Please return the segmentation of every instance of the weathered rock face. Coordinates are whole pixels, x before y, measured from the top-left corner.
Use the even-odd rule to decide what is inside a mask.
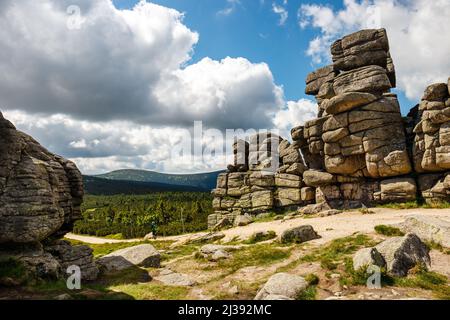
[[[51,254],[59,263],[62,269],[63,270],[67,270],[71,266],[76,266],[80,267],[82,279],[89,281],[96,279],[99,273],[99,270],[94,262],[92,258],[92,253],[93,251],[90,247],[81,245],[77,246],[71,246],[69,242],[61,240],[58,240],[48,246],[44,247],[45,251]]]
[[[436,243],[442,245],[443,247],[450,248],[450,222],[437,218],[419,215],[407,217],[405,221],[398,226],[403,232],[408,233],[414,233],[422,239],[427,241]]]
[[[438,83],[427,87],[421,102],[415,115],[415,125],[414,129],[415,137],[413,147],[414,167],[417,172],[445,172],[450,170],[450,93],[449,95],[447,84],[443,83]]]
[[[82,201],[83,193],[82,176],[73,163],[49,152],[31,137],[21,132],[17,131],[13,125],[0,114],[0,243],[27,243],[41,241],[51,236],[60,236],[71,230],[73,222],[81,216],[80,205]]]
[[[382,255],[386,262],[387,268],[387,272],[395,276],[406,276],[409,270],[415,266],[421,264],[426,267],[430,267],[431,261],[429,254],[429,249],[421,240],[417,235],[410,233],[403,237],[395,237],[386,240],[375,247],[378,252]]]
[[[249,139],[247,162],[246,143],[242,142],[241,155],[234,159],[244,159],[243,163],[249,163],[247,172],[237,170],[235,165],[228,167],[234,169],[219,177],[214,202],[216,214],[212,216],[210,226],[225,216],[232,220],[244,213],[255,214],[270,210],[284,211],[298,207],[301,214],[316,213],[323,210],[354,208],[392,202],[405,202],[423,198],[428,202],[450,201],[450,96],[449,83],[433,84],[426,89],[421,104],[412,109],[408,117],[402,118],[397,96],[389,91],[396,86],[395,68],[390,53],[388,37],[384,29],[372,30],[363,30],[344,37],[331,46],[333,64],[321,68],[309,74],[306,80],[306,94],[314,95],[318,103],[318,117],[291,130],[292,142],[275,136],[263,137],[257,135]],[[260,173],[268,168],[268,157],[279,161],[279,167],[272,176]],[[279,144],[278,150],[271,148],[275,142]],[[261,156],[262,161],[253,161]]]
[[[225,218],[232,224],[241,225],[251,221],[250,216],[273,209],[284,208],[297,208],[303,204],[311,203],[313,199],[306,190],[302,193],[301,188],[303,187],[302,174],[307,169],[298,146],[294,143],[292,144],[288,141],[272,133],[264,133],[249,137],[248,141],[240,140],[233,145],[234,155],[234,164],[229,166],[227,173],[220,174],[217,180],[217,187],[213,192],[214,197],[213,204],[215,214],[209,216],[208,224],[211,229]],[[242,163],[248,164],[239,167],[237,159]]]
[[[322,117],[308,122],[305,126],[309,131],[304,133],[311,153],[321,155],[324,159],[324,169],[331,174],[357,177],[378,178],[395,176],[407,174],[412,170],[406,145],[404,128],[397,97],[388,93],[391,88],[395,87],[395,75],[392,62],[389,55],[389,45],[385,30],[365,30],[349,35],[338,41],[332,46],[333,66],[336,76],[332,81],[334,94],[325,99],[319,97],[320,109],[324,111]]]
[[[84,246],[78,246],[72,247],[68,242],[57,240],[72,229],[74,222],[81,217],[80,207],[83,197],[83,184],[81,174],[75,164],[59,156],[52,154],[31,137],[19,131],[0,113],[0,259],[14,259],[20,261],[25,267],[30,277],[49,279],[56,279],[66,276],[66,271],[69,266],[75,265],[81,268],[82,280],[94,280],[97,276],[98,270],[93,261],[92,250]]]

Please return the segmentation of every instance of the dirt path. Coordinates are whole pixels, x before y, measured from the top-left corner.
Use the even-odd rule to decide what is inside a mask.
[[[65,238],[72,240],[80,241],[85,243],[92,244],[98,244],[119,243],[124,243],[144,241],[141,239],[135,239],[121,240],[102,238],[90,236],[78,235],[70,233],[69,233],[67,234],[66,234]]]
[[[226,235],[224,241],[230,240],[236,237],[246,239],[254,233],[260,231],[273,230],[279,235],[285,230],[294,227],[307,224],[312,226],[323,238],[314,241],[315,244],[321,244],[326,243],[334,239],[350,236],[356,232],[367,233],[373,232],[375,226],[382,224],[386,225],[400,223],[409,215],[424,215],[438,217],[445,220],[450,221],[450,209],[411,209],[399,210],[380,208],[371,209],[375,214],[363,214],[357,211],[343,213],[333,216],[328,217],[298,218],[286,221],[275,221],[259,223],[254,223],[244,227],[233,228],[222,232]],[[142,239],[120,240],[107,239],[80,235],[68,234],[67,238],[93,244],[98,244],[142,241]],[[158,240],[164,240],[181,241],[194,236],[191,234],[186,235],[158,238]]]

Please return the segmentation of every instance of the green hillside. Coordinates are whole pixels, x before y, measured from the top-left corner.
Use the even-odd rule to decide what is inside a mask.
[[[150,182],[133,181],[123,180],[117,180],[107,179],[89,176],[83,176],[84,187],[86,194],[93,195],[142,195],[159,192],[200,192],[211,191],[204,188],[185,185],[179,185]]]
[[[120,170],[96,176],[95,177],[104,179],[115,180],[158,183],[162,184],[194,187],[202,189],[205,191],[209,191],[215,188],[218,174],[224,171],[221,171],[208,173],[192,174],[165,174],[151,171],[126,169],[127,170]]]

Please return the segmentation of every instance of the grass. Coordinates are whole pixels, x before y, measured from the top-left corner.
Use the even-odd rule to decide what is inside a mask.
[[[180,257],[187,256],[194,254],[198,249],[199,247],[198,245],[190,244],[184,244],[186,245],[179,246],[166,252],[161,255],[162,260],[166,260],[164,261],[175,259]]]
[[[405,234],[398,228],[390,226],[384,225],[378,225],[373,229],[379,234],[387,236],[404,236]]]
[[[93,250],[94,257],[97,258],[101,257],[118,250],[139,245],[146,244],[150,244],[154,246],[158,250],[167,250],[173,242],[171,241],[153,241],[131,242],[110,243],[102,244],[88,244],[80,241],[64,239],[68,241],[73,245],[86,245],[92,248]]]
[[[122,292],[128,295],[137,300],[185,300],[189,292],[189,289],[184,287],[172,287],[160,285],[153,283],[143,283],[139,284],[126,284],[115,286],[110,287],[111,290],[118,291]]]
[[[264,233],[260,232],[254,234],[247,240],[242,243],[246,244],[253,244],[273,239],[277,237],[276,233],[273,231],[269,231]]]
[[[311,285],[298,296],[296,300],[316,300],[317,290],[316,286],[315,285]]]
[[[309,254],[304,256],[300,259],[303,262],[320,262],[322,268],[329,270],[335,270],[340,262],[341,264],[345,257],[355,252],[359,249],[365,247],[373,246],[376,244],[368,236],[359,234],[361,235],[352,236],[333,240],[332,242],[324,247],[319,248],[314,250]]]
[[[219,269],[224,271],[222,277],[233,273],[242,268],[252,266],[266,266],[285,259],[289,258],[291,252],[291,248],[282,248],[278,247],[273,244],[259,244],[250,246],[234,252],[232,257],[228,259],[222,260],[213,265],[208,265],[203,268],[205,270],[214,270]]]
[[[450,249],[448,249],[444,247],[440,244],[433,241],[427,241],[426,244],[430,250],[432,249],[437,250],[445,254],[450,255]]]
[[[423,202],[425,201],[415,200],[417,201],[412,201],[401,203],[389,203],[377,206],[377,207],[381,208],[398,209],[414,209],[418,208],[429,209],[443,209],[450,208],[450,202],[446,201],[429,203]]]
[[[448,284],[448,280],[446,276],[433,272],[427,271],[424,267],[418,266],[410,271],[411,275],[405,278],[393,278],[392,281],[394,285],[402,287],[419,288],[432,291],[435,297],[439,299],[450,300],[450,287]]]
[[[309,285],[316,285],[318,284],[320,280],[319,277],[314,274],[307,274],[309,275],[305,276],[305,280],[307,281]]]
[[[271,222],[275,220],[275,218],[278,214],[275,212],[267,212],[267,215],[263,217],[256,218],[255,217],[254,222],[262,223],[260,222]]]
[[[21,279],[25,277],[26,275],[26,270],[24,266],[20,261],[11,258],[3,261],[0,261],[0,279],[4,278]]]

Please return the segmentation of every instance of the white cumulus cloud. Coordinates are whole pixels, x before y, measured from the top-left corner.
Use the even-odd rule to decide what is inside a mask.
[[[420,99],[426,86],[435,82],[446,82],[450,74],[450,38],[447,31],[449,26],[450,10],[450,1],[446,0],[409,0],[405,1],[391,0],[367,0],[363,1],[349,0],[343,0],[343,9],[335,10],[330,6],[313,4],[302,4],[299,10],[299,23],[301,28],[313,27],[320,30],[320,35],[311,41],[307,53],[316,64],[330,63],[329,47],[333,41],[346,34],[367,28],[386,28],[390,39],[391,53],[397,70],[397,87],[405,92],[407,97],[415,100]]]

